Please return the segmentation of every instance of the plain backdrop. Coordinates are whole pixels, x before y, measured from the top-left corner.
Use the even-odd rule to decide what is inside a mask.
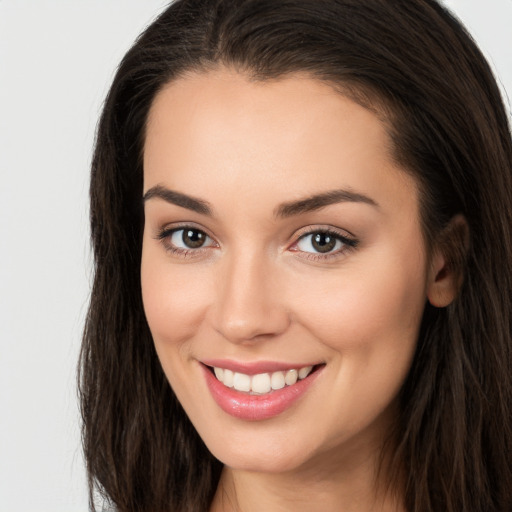
[[[0,511],[45,512],[84,512],[88,510],[84,466],[81,454],[75,380],[76,364],[91,277],[91,258],[88,237],[88,173],[95,128],[102,103],[117,64],[136,36],[168,2],[163,0],[0,0]],[[446,4],[453,9],[466,24],[492,63],[505,91],[512,92],[512,0],[447,0]]]

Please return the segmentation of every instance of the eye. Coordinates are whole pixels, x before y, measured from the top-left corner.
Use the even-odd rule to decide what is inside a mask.
[[[316,230],[302,235],[294,245],[292,249],[296,251],[300,251],[316,257],[329,256],[341,253],[348,249],[353,248],[357,245],[357,241],[346,237],[338,233],[327,230]]]
[[[159,232],[156,238],[160,240],[166,250],[175,255],[186,257],[199,255],[203,250],[217,245],[213,239],[203,231],[193,226],[188,226],[177,228],[166,228]]]
[[[297,248],[304,252],[312,252],[325,253],[332,252],[333,250],[341,248],[342,242],[330,233],[326,232],[315,232],[302,236],[297,243]]]
[[[179,249],[197,249],[206,246],[211,245],[212,240],[208,235],[199,229],[191,228],[183,228],[181,229],[173,230],[170,235],[169,239],[172,246]]]

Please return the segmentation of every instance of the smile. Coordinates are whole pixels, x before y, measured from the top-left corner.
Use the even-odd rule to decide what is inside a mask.
[[[307,393],[327,365],[321,364],[294,367],[273,363],[260,363],[251,365],[217,362],[213,363],[209,361],[201,364],[206,383],[212,397],[217,404],[223,411],[236,418],[251,421],[266,420],[281,414]]]
[[[306,378],[313,370],[313,366],[306,366],[295,369],[289,369],[285,371],[277,371],[269,373],[261,373],[254,375],[250,375],[218,367],[213,368],[216,378],[228,388],[233,388],[238,391],[256,395],[266,394],[295,384],[299,380]]]

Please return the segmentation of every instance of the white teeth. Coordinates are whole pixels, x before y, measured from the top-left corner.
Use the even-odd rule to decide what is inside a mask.
[[[298,378],[298,371],[294,369],[292,369],[287,371],[285,377],[285,381],[286,385],[292,385],[296,383]]]
[[[223,369],[223,377],[222,381],[226,387],[233,387],[233,379],[234,375],[232,371],[230,370],[225,369],[224,371]]]
[[[235,374],[234,372],[233,382],[233,386],[236,390],[240,391],[249,392],[251,389],[251,377],[248,375],[236,372]]]
[[[271,386],[273,390],[275,390],[282,389],[285,385],[285,380],[284,373],[279,371],[280,372],[276,372],[272,373],[271,378]]]
[[[278,390],[288,386],[294,385],[298,380],[306,378],[311,372],[314,366],[307,366],[297,369],[292,369],[285,371],[278,371],[270,373],[264,373],[251,376],[249,375],[217,367],[213,367],[216,378],[227,387],[233,388],[239,391],[257,394],[263,394],[268,393],[272,390]]]
[[[298,376],[299,379],[303,379],[308,376],[310,372],[311,372],[313,367],[312,366],[309,366],[299,369]]]
[[[214,370],[215,375],[219,381],[223,381],[224,371],[222,368],[219,368],[215,367]]]
[[[252,376],[251,388],[254,393],[262,394],[267,393],[271,390],[271,379],[268,373],[260,374]]]

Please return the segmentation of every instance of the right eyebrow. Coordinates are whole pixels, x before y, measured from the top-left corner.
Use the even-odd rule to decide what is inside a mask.
[[[302,214],[308,212],[318,210],[335,203],[348,202],[363,203],[378,208],[379,206],[373,199],[363,194],[349,190],[341,189],[337,189],[321,193],[308,197],[294,201],[283,203],[276,209],[275,214],[278,217],[288,217]]]
[[[161,185],[157,185],[152,187],[144,194],[143,199],[144,203],[149,200],[154,198],[158,198],[170,203],[204,215],[212,216],[212,210],[210,204],[206,201],[172,190]]]

